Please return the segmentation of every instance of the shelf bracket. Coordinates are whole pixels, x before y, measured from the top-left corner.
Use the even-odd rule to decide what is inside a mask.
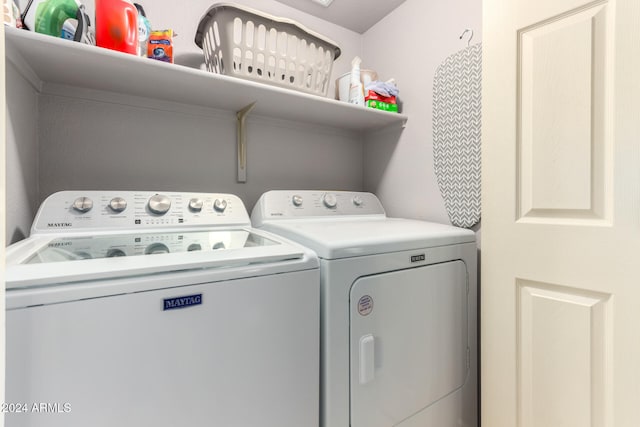
[[[237,181],[244,184],[247,180],[247,170],[246,172],[247,160],[246,135],[246,118],[247,116],[255,106],[256,102],[253,102],[236,113],[237,119],[237,161],[238,159],[237,168]]]

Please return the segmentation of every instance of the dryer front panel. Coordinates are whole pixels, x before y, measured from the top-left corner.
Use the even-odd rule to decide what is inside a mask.
[[[386,427],[424,416],[428,407],[464,384],[467,372],[467,275],[465,265],[461,260],[359,278],[352,286],[350,297],[350,375],[351,427]]]

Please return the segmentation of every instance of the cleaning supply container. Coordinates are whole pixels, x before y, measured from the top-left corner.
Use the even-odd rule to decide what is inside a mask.
[[[96,30],[96,44],[101,47],[119,51],[136,55],[138,50],[138,13],[136,7],[131,3],[125,0],[95,0]]]
[[[351,70],[350,72],[345,73],[336,79],[335,90],[335,99],[346,102],[350,101],[349,100],[349,95],[351,79]],[[375,71],[366,69],[360,69],[360,79],[364,88],[373,81],[378,80],[378,75]]]
[[[147,57],[148,44],[151,31],[151,26],[144,10],[143,6],[137,3],[133,3],[138,12],[138,48],[137,52],[138,56]]]
[[[76,19],[80,4],[75,0],[33,0],[28,3],[22,18],[25,25],[31,30],[38,33],[50,35],[56,37],[62,37],[62,28],[65,22],[69,19]]]
[[[207,71],[297,90],[308,93],[326,96],[329,85],[333,63],[340,55],[340,48],[332,41],[292,20],[272,16],[243,6],[230,4],[215,4],[201,18],[195,37],[195,43],[203,49]]]

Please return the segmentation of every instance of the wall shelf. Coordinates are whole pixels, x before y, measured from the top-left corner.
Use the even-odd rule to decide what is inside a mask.
[[[405,114],[397,114],[359,107],[331,99],[252,82],[174,64],[170,64],[17,29],[5,27],[6,58],[17,66],[40,92],[46,92],[47,85],[51,84],[130,95],[236,112],[255,102],[254,115],[295,121],[352,131],[370,131],[392,126],[404,126],[408,118]]]

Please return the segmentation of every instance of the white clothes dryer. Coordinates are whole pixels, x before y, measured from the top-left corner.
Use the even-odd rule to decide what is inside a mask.
[[[448,427],[461,426],[476,427],[478,422],[477,314],[477,261],[475,235],[472,231],[415,220],[389,218],[375,195],[361,192],[271,191],[262,195],[252,212],[252,225],[288,238],[314,250],[320,258],[321,300],[321,427]]]
[[[6,289],[6,426],[10,427],[128,427],[151,426],[297,427],[318,426],[319,350],[319,262],[311,250],[269,233],[251,228],[248,214],[240,198],[228,194],[83,191],[68,191],[52,194],[39,208],[30,237],[7,248]]]

